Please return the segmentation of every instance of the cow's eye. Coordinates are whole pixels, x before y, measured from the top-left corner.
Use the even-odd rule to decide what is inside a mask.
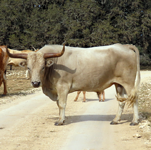
[[[46,68],[44,67],[41,69],[44,70]]]
[[[28,67],[27,68],[30,72],[30,68]]]

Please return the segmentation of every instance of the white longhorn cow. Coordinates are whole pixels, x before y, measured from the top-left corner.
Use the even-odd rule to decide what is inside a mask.
[[[62,125],[65,120],[65,110],[67,98],[68,94],[75,91],[82,91],[99,92],[104,90],[112,85],[115,85],[117,93],[117,99],[119,102],[119,106],[118,111],[114,119],[110,124],[117,124],[121,117],[126,100],[133,104],[134,112],[133,121],[132,119],[131,125],[136,125],[139,123],[137,93],[140,81],[140,74],[139,53],[138,49],[133,45],[112,44],[114,45],[94,47],[88,48],[70,47],[63,45],[63,49],[61,45],[47,45],[43,47],[37,52],[32,52],[27,54],[23,53],[19,54],[10,54],[8,50],[9,56],[15,58],[22,58],[27,60],[27,66],[29,71],[30,77],[31,82],[33,87],[37,87],[42,86],[43,93],[53,100],[56,101],[59,108],[59,120],[54,125]]]

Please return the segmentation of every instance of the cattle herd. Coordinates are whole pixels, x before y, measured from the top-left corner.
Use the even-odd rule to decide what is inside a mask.
[[[96,92],[100,102],[101,100],[101,95],[103,95],[103,102],[105,99],[105,94],[104,90],[113,85],[115,86],[117,95],[115,96],[119,102],[118,109],[116,116],[110,124],[116,124],[120,121],[123,110],[126,102],[133,106],[134,112],[133,119],[130,125],[136,125],[139,123],[138,108],[138,90],[140,82],[140,70],[139,53],[138,49],[134,45],[128,44],[116,44],[105,46],[101,46],[88,48],[72,47],[63,45],[46,45],[40,49],[36,51],[32,51],[28,50],[23,51],[13,50],[6,47],[8,46],[0,46],[0,86],[3,82],[4,86],[4,95],[8,94],[7,93],[6,82],[6,69],[7,65],[22,66],[27,66],[27,73],[29,76],[31,84],[34,88],[40,87],[41,85],[44,94],[48,96],[51,100],[56,101],[59,109],[59,118],[55,125],[63,125],[65,118],[65,112],[67,97],[68,94],[77,91],[77,96],[74,101],[77,101],[79,95],[82,90],[85,97],[83,101],[86,101],[86,96],[85,98],[86,91],[91,92]]]

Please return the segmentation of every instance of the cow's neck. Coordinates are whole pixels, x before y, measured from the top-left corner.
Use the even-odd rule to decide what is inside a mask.
[[[57,64],[58,58],[52,58],[52,59],[54,63],[51,67],[47,67],[45,70],[44,77],[40,80],[42,80],[43,87],[44,85],[47,89],[48,88],[54,89],[55,87],[54,86],[56,85],[56,81],[57,79],[55,78],[58,78],[57,72],[56,72],[54,68],[55,68],[56,64]]]

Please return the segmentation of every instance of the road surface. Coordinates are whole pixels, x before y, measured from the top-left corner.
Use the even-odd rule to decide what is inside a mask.
[[[142,150],[149,150],[144,143],[142,138],[134,138],[133,135],[138,133],[138,126],[131,126],[129,125],[132,119],[132,109],[126,107],[121,120],[118,125],[109,125],[115,116],[117,110],[118,104],[115,98],[115,90],[114,86],[113,86],[105,90],[105,102],[99,102],[98,98],[96,94],[97,93],[89,92],[86,93],[86,103],[82,102],[83,97],[82,92],[77,102],[74,102],[74,98],[76,97],[76,92],[69,94],[67,102],[66,113],[66,120],[65,125],[61,126],[55,126],[54,124],[58,117],[58,109],[56,103],[52,101],[41,92],[42,91],[26,96],[24,96],[14,102],[5,105],[0,107],[0,150],[120,150],[118,149],[127,150],[133,149]],[[149,77],[145,73],[142,77]]]

